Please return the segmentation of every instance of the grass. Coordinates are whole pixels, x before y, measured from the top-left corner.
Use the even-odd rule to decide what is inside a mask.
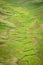
[[[2,64],[3,65],[29,65],[27,64],[32,65],[40,65],[38,64],[43,65],[43,42],[42,44],[43,40],[43,14],[42,16],[43,10],[43,2],[27,1],[24,2],[24,0],[20,1],[22,0],[17,0],[19,1],[15,0],[11,1],[13,0],[0,0],[0,65]],[[29,51],[26,51],[27,50]]]

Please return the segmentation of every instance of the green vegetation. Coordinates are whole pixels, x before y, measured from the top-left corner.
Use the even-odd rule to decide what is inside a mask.
[[[43,65],[43,4],[42,0],[0,0],[0,65]]]

